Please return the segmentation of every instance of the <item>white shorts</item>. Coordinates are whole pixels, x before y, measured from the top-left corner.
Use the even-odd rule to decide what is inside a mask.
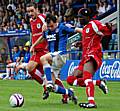
[[[61,69],[66,62],[67,58],[67,54],[62,55],[64,54],[61,55],[59,52],[60,51],[52,53],[51,54],[53,57],[52,64],[51,69],[52,67],[52,72],[54,73],[55,77],[58,77],[58,73],[59,74]]]
[[[16,68],[14,67],[19,65],[19,64],[15,62],[11,63],[6,66],[9,68]]]
[[[26,67],[28,63],[21,63],[20,65],[24,67]]]

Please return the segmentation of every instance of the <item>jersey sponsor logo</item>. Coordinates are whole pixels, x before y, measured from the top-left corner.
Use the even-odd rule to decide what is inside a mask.
[[[106,60],[105,62],[104,60],[100,68],[100,78],[111,78],[115,79],[116,78],[120,78],[120,61],[114,61],[113,64],[107,64]]]
[[[37,25],[38,30],[39,29],[41,28],[41,24],[39,22]]]
[[[86,33],[89,33],[90,32],[90,28],[87,28],[86,31]]]
[[[55,31],[55,33],[58,33],[59,32],[59,28],[58,27]]]
[[[56,34],[51,34],[53,35],[48,35],[46,36],[48,41],[55,41],[56,39]]]

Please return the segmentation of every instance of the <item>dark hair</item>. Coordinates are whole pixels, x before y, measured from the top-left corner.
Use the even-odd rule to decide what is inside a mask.
[[[31,2],[27,4],[26,7],[32,7],[33,5],[34,8],[38,8],[38,6],[35,2]]]
[[[51,23],[49,22],[52,21],[55,23],[57,22],[57,18],[51,14],[47,14],[46,17],[45,22],[46,20],[47,24]]]
[[[18,45],[14,45],[14,47],[17,47],[19,49]]]

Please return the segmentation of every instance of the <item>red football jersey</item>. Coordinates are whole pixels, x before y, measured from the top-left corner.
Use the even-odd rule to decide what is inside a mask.
[[[32,33],[32,43],[33,45],[42,34],[42,27],[45,22],[45,16],[41,14],[39,14],[35,20],[31,19],[30,21]],[[43,42],[39,44],[34,47],[36,51],[37,50],[43,50],[46,51],[44,50],[48,51],[48,45],[47,40],[44,40]]]
[[[87,56],[92,54],[94,52],[98,53],[96,52],[102,53],[101,38],[102,40],[103,35],[109,35],[111,34],[111,30],[107,28],[107,27],[97,20],[93,20],[91,21],[85,26],[84,26],[82,34],[82,44],[83,52],[83,56],[87,55]]]

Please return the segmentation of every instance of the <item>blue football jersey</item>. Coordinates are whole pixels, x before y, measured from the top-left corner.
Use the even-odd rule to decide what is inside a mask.
[[[30,59],[30,52],[25,52],[24,61],[26,63],[28,63]]]
[[[47,39],[49,46],[49,51],[52,52],[59,51],[66,52],[66,48],[68,36],[68,34],[73,33],[74,33],[74,29],[70,28],[66,26],[65,25],[64,23],[60,23],[56,29],[54,31],[48,30],[44,33],[44,37]]]
[[[19,58],[17,57],[20,57],[20,51],[16,52],[13,54],[13,62],[17,62],[15,61]]]

